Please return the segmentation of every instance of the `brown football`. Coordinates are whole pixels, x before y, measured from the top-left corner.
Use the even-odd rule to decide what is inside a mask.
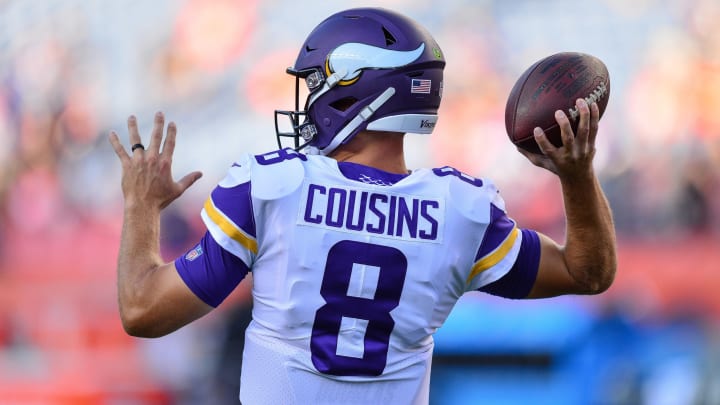
[[[520,148],[535,153],[541,153],[533,136],[534,127],[539,127],[544,130],[549,140],[556,146],[562,146],[560,130],[554,116],[555,110],[563,110],[568,116],[575,131],[579,120],[575,106],[577,98],[583,98],[590,102],[597,102],[601,118],[606,108],[610,92],[609,74],[606,65],[595,56],[576,52],[564,52],[548,56],[531,65],[519,78],[510,92],[505,111],[505,121],[507,133],[511,141]]]

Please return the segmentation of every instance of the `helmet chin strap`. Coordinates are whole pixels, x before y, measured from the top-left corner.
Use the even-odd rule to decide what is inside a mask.
[[[323,86],[318,90],[312,93],[308,101],[306,108],[307,109],[321,96],[334,87],[338,82],[342,80],[347,73],[346,69],[332,74],[324,80]]]
[[[319,152],[324,155],[328,155],[347,139],[362,123],[366,121],[385,103],[395,94],[395,90],[393,87],[389,87],[374,100],[357,114],[346,126],[342,128],[326,147]]]

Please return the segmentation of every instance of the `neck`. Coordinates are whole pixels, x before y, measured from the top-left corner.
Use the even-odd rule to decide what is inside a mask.
[[[350,162],[372,167],[391,173],[404,174],[408,173],[404,157],[404,134],[400,133],[367,131],[361,132],[354,136],[351,141],[346,144],[342,145],[328,156],[340,162]]]

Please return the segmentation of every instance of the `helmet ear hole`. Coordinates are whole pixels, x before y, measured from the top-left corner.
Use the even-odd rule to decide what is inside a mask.
[[[353,106],[358,100],[355,97],[349,96],[337,100],[329,104],[328,105],[334,109],[343,112]]]
[[[384,27],[382,27],[383,32],[386,44],[388,46],[395,44],[397,41],[395,37]]]

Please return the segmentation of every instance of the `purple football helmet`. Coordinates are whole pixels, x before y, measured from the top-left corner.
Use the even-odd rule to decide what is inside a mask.
[[[312,31],[303,45],[294,66],[286,71],[296,77],[296,94],[295,111],[275,111],[275,121],[278,144],[282,148],[282,137],[293,137],[296,151],[308,146],[312,153],[329,154],[360,131],[366,130],[429,134],[434,128],[442,95],[445,60],[437,43],[423,27],[409,18],[395,12],[379,8],[358,8],[339,12],[327,18]],[[300,79],[304,79],[309,91],[304,110],[300,110]],[[292,132],[279,131],[278,119],[283,115],[291,121]]]

